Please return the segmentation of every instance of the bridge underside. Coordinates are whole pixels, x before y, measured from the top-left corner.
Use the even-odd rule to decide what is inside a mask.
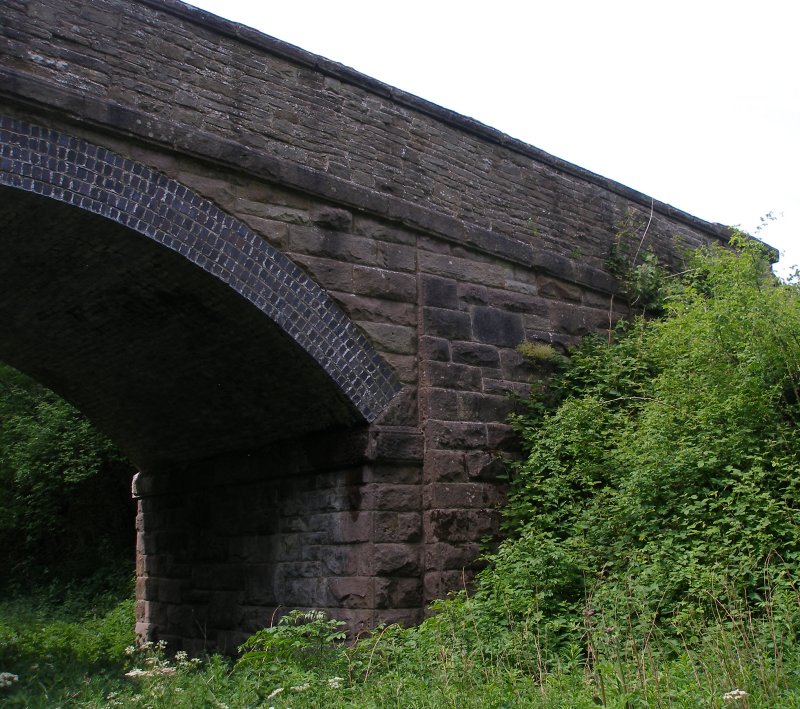
[[[175,253],[110,220],[48,198],[0,186],[0,246],[5,256],[0,262],[0,358],[24,370],[72,401],[130,454],[142,471],[134,484],[138,501],[138,631],[198,652],[213,647],[233,651],[249,632],[268,624],[280,607],[322,607],[349,621],[354,629],[366,628],[379,619],[418,620],[422,603],[418,545],[421,527],[418,511],[399,516],[381,497],[387,482],[416,492],[421,475],[418,451],[381,442],[321,367],[265,315],[230,288]]]
[[[258,447],[277,439],[359,423],[360,418],[318,365],[264,315],[230,288],[174,253],[109,220],[53,200],[9,188],[0,188],[0,247],[4,256],[0,263],[0,358],[26,371],[68,399],[89,416],[143,468],[165,461],[184,461]]]

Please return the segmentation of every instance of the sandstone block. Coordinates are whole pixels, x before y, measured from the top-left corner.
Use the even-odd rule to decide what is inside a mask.
[[[453,310],[457,310],[459,306],[458,291],[457,282],[451,278],[447,278],[431,275],[421,275],[421,282],[422,291],[421,296],[421,303],[424,305]]]
[[[450,340],[469,340],[472,336],[472,325],[469,313],[435,307],[424,307],[423,312],[423,334],[440,337]]]
[[[369,268],[362,266],[355,266],[353,270],[353,288],[355,293],[364,296],[383,298],[388,300],[412,303],[416,301],[416,278],[413,274],[401,273],[381,268]]]
[[[478,367],[498,367],[500,364],[500,356],[495,346],[472,342],[451,342],[452,361],[456,363],[465,364]]]
[[[420,549],[418,545],[381,543],[373,546],[374,553],[374,574],[381,576],[414,576],[420,572]]]
[[[374,579],[370,577],[353,577],[343,578],[326,578],[326,602],[330,607],[355,609],[372,608],[374,604],[373,597],[373,589]]]
[[[317,205],[311,209],[309,217],[312,222],[320,227],[337,231],[350,231],[353,223],[353,218],[352,213],[345,209],[324,205]]]
[[[430,420],[425,424],[426,439],[429,450],[446,449],[466,450],[486,447],[487,441],[486,424],[469,422],[457,422]]]
[[[514,347],[524,340],[523,318],[520,314],[482,306],[473,306],[471,310],[473,338],[478,342],[492,344],[507,347]]]
[[[420,384],[424,387],[477,391],[482,390],[482,373],[480,368],[466,365],[447,362],[428,361],[421,364]]]
[[[417,542],[421,539],[422,527],[421,512],[375,512],[374,517],[374,541],[378,543],[387,542],[391,543],[410,542]]]
[[[430,450],[425,453],[424,464],[424,479],[426,483],[433,482],[461,482],[465,480],[465,455],[462,451],[440,450]]]
[[[418,353],[421,360],[426,360],[441,361],[445,362],[450,360],[450,344],[448,339],[426,335],[419,338]]]
[[[421,578],[377,578],[375,582],[375,607],[381,609],[401,609],[410,608],[419,609],[422,604],[423,591]]]

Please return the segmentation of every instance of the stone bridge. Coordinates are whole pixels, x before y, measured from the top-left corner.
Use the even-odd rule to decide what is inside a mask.
[[[676,259],[676,238],[687,247],[727,238],[725,230],[333,62],[172,0],[4,0],[0,12],[0,358],[32,375],[76,404],[126,451],[138,467],[137,630],[194,651],[213,646],[230,650],[250,631],[269,623],[277,608],[318,607],[348,621],[356,631],[382,621],[418,622],[427,603],[470,580],[481,539],[496,532],[500,458],[515,448],[506,417],[513,407],[512,392],[525,392],[533,374],[514,348],[525,339],[565,346],[585,333],[604,329],[625,310],[605,263],[617,233],[631,228],[663,257]]]

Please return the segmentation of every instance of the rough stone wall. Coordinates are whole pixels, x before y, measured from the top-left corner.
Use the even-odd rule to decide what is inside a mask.
[[[199,649],[206,642],[230,649],[281,606],[325,607],[360,629],[378,620],[418,621],[424,604],[471,579],[480,540],[497,529],[500,459],[516,448],[505,419],[513,405],[508,392],[526,392],[531,374],[515,347],[526,338],[565,346],[584,334],[604,329],[622,311],[605,264],[613,237],[621,227],[647,227],[647,244],[675,259],[674,237],[688,246],[724,238],[723,231],[470,121],[295,48],[167,0],[7,0],[0,25],[0,95],[2,111],[102,145],[185,185],[246,225],[308,273],[364,333],[404,386],[371,428],[318,440],[297,439],[272,448],[185,461],[145,471],[139,481],[139,629]]]
[[[198,653],[213,647],[232,652],[251,633],[270,624],[291,608],[318,608],[346,621],[353,632],[365,630],[382,621],[412,623],[422,619],[420,478],[419,443],[407,439],[399,446],[379,441],[377,436],[359,432],[348,435],[289,441],[255,453],[225,457],[140,475],[134,487],[141,500],[137,524],[137,632]]]
[[[431,211],[460,239],[472,233],[493,248],[491,235],[507,236],[534,250],[555,254],[603,270],[609,239],[630,209],[648,215],[651,200],[643,195],[557,159],[498,132],[279,41],[168,0],[10,0],[5,3],[0,38],[4,65],[84,96],[140,112],[138,128],[153,137],[175,138],[165,125],[191,127],[200,152],[205,135],[229,140],[244,148],[303,168],[370,193],[375,203],[394,210],[401,203]],[[653,245],[668,250],[672,237],[679,234],[689,246],[698,244],[697,220],[664,205],[656,205],[650,232]]]

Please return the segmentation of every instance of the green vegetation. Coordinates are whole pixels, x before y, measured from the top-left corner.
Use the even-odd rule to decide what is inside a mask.
[[[506,538],[492,554],[473,591],[437,603],[430,618],[416,628],[383,627],[352,644],[342,643],[341,625],[316,612],[294,612],[248,639],[236,661],[215,656],[195,661],[153,644],[124,653],[130,627],[130,602],[100,607],[82,619],[85,636],[50,619],[42,627],[23,606],[0,605],[0,669],[18,674],[19,680],[0,690],[12,706],[269,707],[800,707],[800,587],[796,586],[800,546],[800,437],[795,436],[800,415],[800,290],[773,279],[765,256],[755,245],[739,239],[736,253],[717,251],[694,254],[683,277],[659,285],[659,319],[635,319],[601,340],[587,340],[568,360],[539,345],[524,350],[549,377],[514,422],[525,444],[526,457],[513,467],[510,499],[504,518]]]
[[[87,579],[64,586],[62,582],[38,589],[32,593],[4,599],[0,604],[0,671],[18,677],[7,688],[0,688],[0,705],[42,709],[78,705],[85,702],[96,702],[95,706],[103,706],[108,693],[116,688],[126,689],[123,675],[127,660],[125,649],[134,643],[134,606],[130,566],[118,566],[114,568],[104,568]]]
[[[55,579],[73,580],[94,574],[99,565],[112,564],[122,558],[132,559],[134,506],[130,498],[131,468],[105,437],[98,433],[76,409],[39,384],[8,366],[0,362],[0,546],[3,550],[4,573],[0,578],[0,592],[27,588],[32,584],[50,584]]]

